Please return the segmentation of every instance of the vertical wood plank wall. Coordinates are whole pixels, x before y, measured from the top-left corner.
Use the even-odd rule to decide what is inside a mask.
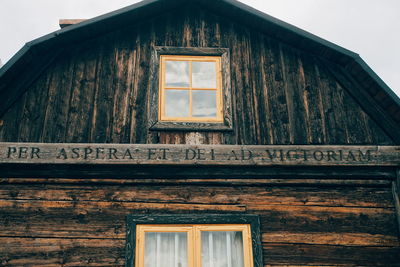
[[[196,133],[201,143],[244,144],[393,144],[392,140],[380,128],[362,109],[354,98],[335,79],[315,55],[307,54],[258,32],[198,9],[179,10],[145,21],[140,25],[128,25],[124,28],[65,49],[59,57],[1,119],[0,141],[43,142],[145,143],[185,143],[192,139],[193,132],[149,132],[146,126],[150,108],[149,104],[151,53],[154,46],[203,47],[221,47],[230,49],[234,131],[230,133]]]

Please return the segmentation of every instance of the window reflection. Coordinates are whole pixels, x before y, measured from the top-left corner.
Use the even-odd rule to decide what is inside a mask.
[[[216,71],[216,63],[214,62],[201,62],[193,61],[192,64],[192,87],[195,88],[216,88],[217,86]]]
[[[216,102],[216,91],[212,90],[193,90],[192,92],[193,106],[192,115],[195,117],[216,117],[216,111],[217,107]]]
[[[189,62],[187,61],[166,61],[165,64],[165,72],[166,70],[165,77],[165,81],[166,87],[175,87],[182,88],[182,87],[186,88],[190,86],[189,67]]]
[[[168,117],[188,117],[189,115],[189,91],[187,90],[165,90],[165,115]]]

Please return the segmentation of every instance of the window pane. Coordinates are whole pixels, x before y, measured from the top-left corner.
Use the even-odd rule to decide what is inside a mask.
[[[201,62],[193,61],[192,64],[192,87],[195,88],[217,88],[216,67],[216,63],[214,62]]]
[[[187,90],[164,90],[165,94],[165,115],[168,117],[188,117],[189,115],[189,91]]]
[[[190,86],[189,69],[189,62],[187,61],[165,61],[165,81],[166,87],[182,87],[186,88]]]
[[[244,267],[243,239],[241,231],[201,231],[202,257],[202,267]]]
[[[193,117],[216,117],[216,112],[217,108],[216,103],[216,91],[208,90],[193,90],[192,93],[193,108],[192,113]]]
[[[145,260],[144,267],[188,267],[187,239],[187,233],[177,232],[145,232]]]

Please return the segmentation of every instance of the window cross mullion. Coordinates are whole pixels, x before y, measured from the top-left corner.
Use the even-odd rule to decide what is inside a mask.
[[[159,111],[160,109],[159,118],[161,121],[202,122],[219,123],[223,121],[222,108],[223,103],[221,97],[222,94],[221,81],[221,57],[217,56],[187,56],[161,55],[161,70],[160,93],[161,97]]]

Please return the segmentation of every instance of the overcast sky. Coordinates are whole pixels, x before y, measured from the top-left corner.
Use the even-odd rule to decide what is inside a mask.
[[[242,0],[242,2],[275,17],[359,54],[380,77],[400,96],[400,0]],[[134,0],[0,0],[0,58],[4,64],[27,42],[51,32],[59,29],[58,20],[64,18],[90,18],[139,2]]]

